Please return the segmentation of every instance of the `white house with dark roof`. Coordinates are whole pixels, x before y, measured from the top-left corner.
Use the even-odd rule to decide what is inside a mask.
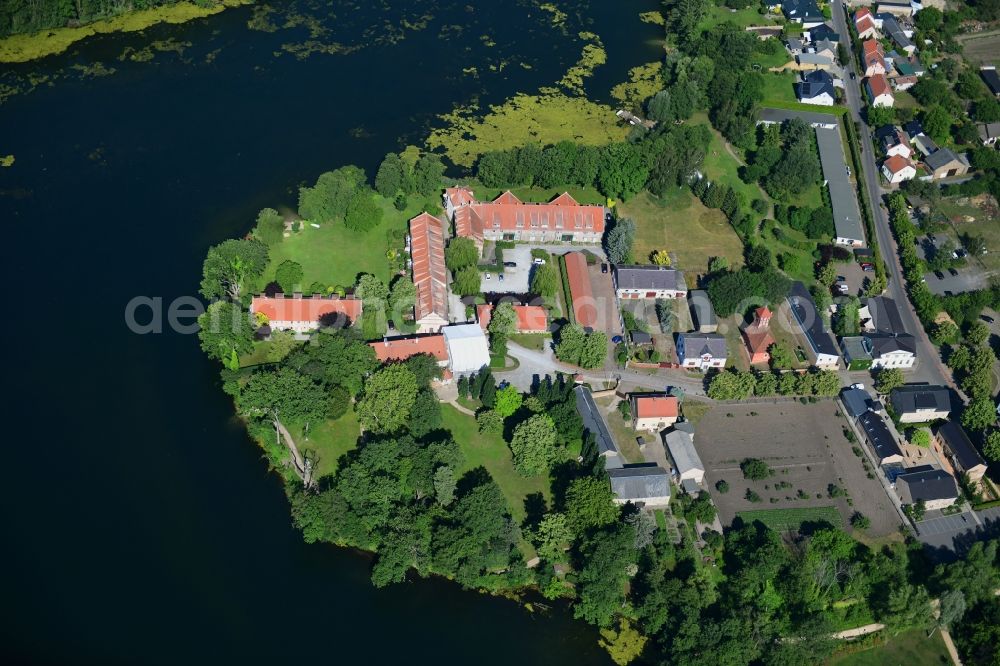
[[[889,401],[897,417],[901,423],[922,423],[947,418],[951,409],[950,394],[946,386],[915,384],[897,387],[890,392]]]
[[[702,370],[725,367],[728,355],[725,337],[716,333],[682,333],[677,336],[676,349],[679,364],[685,368]]]
[[[896,335],[871,334],[863,336],[863,343],[869,352],[872,360],[871,368],[891,368],[908,369],[914,366],[916,359],[916,346],[914,336],[904,333]]]
[[[614,267],[613,277],[617,296],[621,299],[666,299],[687,298],[687,287],[683,272],[672,268],[653,265],[624,265]]]
[[[655,463],[625,465],[621,468],[607,469],[615,503],[622,504],[630,502],[639,506],[652,507],[664,507],[669,505],[670,495],[670,484],[669,473]]]
[[[958,500],[959,492],[955,478],[944,470],[934,468],[927,465],[912,468],[897,476],[894,481],[896,491],[903,505],[916,505],[922,501],[926,510],[939,510],[952,505]]]
[[[802,81],[795,85],[797,98],[801,103],[825,106],[833,106],[836,96],[833,83],[833,77],[828,72],[821,70],[816,70],[802,75]]]

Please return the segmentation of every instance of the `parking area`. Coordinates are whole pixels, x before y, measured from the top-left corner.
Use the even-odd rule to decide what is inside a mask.
[[[973,264],[963,266],[956,266],[950,269],[944,268],[938,271],[929,271],[923,275],[930,291],[938,295],[956,294],[983,288],[988,283],[988,275]],[[957,247],[957,242],[948,235],[941,233],[933,235],[921,236],[916,239],[918,255],[928,261],[944,245],[946,252],[951,252],[950,247]]]
[[[920,541],[930,548],[960,551],[975,541],[994,537],[1000,534],[1000,507],[994,507],[978,512],[968,511],[943,517],[939,512],[927,512],[930,517],[918,523]]]
[[[530,252],[531,247],[527,245],[518,245],[516,248],[503,250],[503,261],[507,264],[515,264],[511,266],[505,265],[502,273],[487,272],[481,273],[481,292],[486,293],[509,293],[526,294],[529,290],[532,261]]]
[[[855,454],[844,434],[847,423],[834,400],[803,404],[791,399],[757,403],[721,404],[714,406],[698,423],[695,445],[706,468],[706,478],[724,524],[730,525],[738,512],[774,509],[808,509],[834,506],[847,526],[855,510],[871,519],[870,536],[877,537],[893,534],[899,526],[898,515],[877,479],[868,477],[860,457]],[[756,481],[745,480],[739,463],[748,457],[764,460],[774,472],[769,478]],[[727,493],[718,492],[715,485],[724,479],[730,487]],[[747,491],[752,491],[760,501],[750,501]]]

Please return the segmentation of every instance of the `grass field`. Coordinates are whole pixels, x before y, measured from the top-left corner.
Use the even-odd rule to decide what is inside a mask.
[[[725,7],[712,4],[699,24],[699,28],[703,30],[728,22],[733,23],[742,28],[753,25],[771,25],[775,23],[762,15],[754,8],[748,8],[740,10],[731,10]]]
[[[843,524],[838,510],[830,505],[825,507],[792,508],[784,509],[766,509],[737,512],[737,516],[741,518],[748,523],[758,520],[776,531],[797,530],[803,522],[824,521],[838,527]]]
[[[939,631],[928,639],[923,630],[914,630],[897,635],[888,641],[885,645],[853,653],[834,656],[827,662],[828,666],[881,666],[887,664],[907,664],[907,666],[941,666],[952,663]]]
[[[963,46],[963,58],[976,66],[981,63],[990,64],[998,64],[1000,49],[1000,30],[994,30],[957,36],[956,38]]]
[[[721,211],[706,208],[686,187],[673,192],[664,200],[654,197],[645,191],[626,203],[619,204],[619,214],[634,219],[637,228],[634,249],[635,260],[641,263],[647,262],[650,253],[658,249],[666,249],[676,254],[679,268],[697,273],[706,272],[709,258],[716,256],[727,256],[732,264],[739,264],[742,256],[742,243]]]
[[[314,477],[319,478],[335,473],[337,469],[337,462],[343,454],[355,448],[360,434],[360,427],[352,408],[338,420],[327,420],[320,424],[312,427],[308,434],[308,438],[299,430],[292,433],[297,445],[302,452],[312,452],[318,461]]]
[[[275,271],[282,262],[289,259],[302,265],[304,274],[302,288],[307,291],[315,281],[330,286],[350,287],[355,283],[358,273],[369,272],[388,283],[390,276],[390,265],[385,252],[391,247],[402,251],[402,241],[389,243],[388,233],[395,230],[405,233],[409,219],[421,211],[424,201],[412,196],[406,211],[397,211],[389,200],[376,196],[377,200],[383,211],[383,218],[378,226],[367,232],[357,232],[347,229],[340,220],[322,224],[318,230],[305,222],[300,232],[284,239],[270,249],[270,264],[265,272],[264,285],[273,280]]]
[[[466,458],[464,467],[458,470],[460,474],[481,466],[487,469],[502,491],[510,506],[513,517],[520,523],[525,517],[525,500],[529,495],[540,493],[549,501],[551,495],[547,478],[540,476],[526,478],[519,475],[514,469],[510,449],[504,440],[498,435],[479,434],[475,419],[460,412],[450,405],[444,404],[442,408],[443,427],[451,431]]]
[[[717,131],[710,127],[712,136],[702,170],[706,177],[712,182],[722,182],[737,191],[743,193],[749,203],[757,198],[768,198],[756,183],[745,183],[740,179],[738,174],[741,162],[727,150],[724,139]],[[697,114],[692,118],[692,122],[701,122],[708,124],[707,116],[703,114]]]
[[[760,105],[766,107],[775,103],[787,103],[798,104],[795,94],[794,85],[796,78],[796,74],[789,71],[779,73],[775,72],[763,72],[764,84],[764,99]],[[817,110],[815,106],[810,108]],[[826,109],[818,109],[824,111]]]
[[[514,334],[509,337],[510,341],[520,345],[523,347],[537,351],[543,351],[545,347],[552,339],[550,335],[546,334]]]

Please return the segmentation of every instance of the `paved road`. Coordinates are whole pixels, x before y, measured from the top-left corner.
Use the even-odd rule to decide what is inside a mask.
[[[583,371],[584,380],[592,384],[615,381],[618,377],[623,385],[632,385],[649,389],[665,390],[667,386],[680,387],[686,394],[704,397],[704,388],[702,379],[689,377],[686,372],[678,370],[661,370],[650,373],[627,369],[620,369],[613,371]],[[573,375],[579,372],[578,368],[562,363],[556,359],[551,349],[547,347],[543,352],[532,350],[508,341],[508,354],[517,359],[520,365],[515,369],[503,371],[495,370],[494,375],[524,390],[529,390],[534,376],[554,375],[557,371]]]
[[[907,297],[895,242],[890,231],[887,212],[882,202],[883,191],[879,181],[878,171],[870,139],[870,130],[861,114],[862,102],[861,78],[850,79],[849,72],[857,71],[854,64],[854,50],[849,47],[851,63],[844,63],[845,74],[845,94],[850,113],[850,119],[858,123],[865,183],[873,210],[877,239],[886,263],[889,278],[887,292],[898,304],[905,329],[916,337],[918,364],[909,374],[908,380],[912,382],[926,382],[950,386],[958,390],[949,371],[943,365],[939,352],[930,342]],[[845,10],[842,0],[832,2],[834,28],[840,35],[849,36]]]

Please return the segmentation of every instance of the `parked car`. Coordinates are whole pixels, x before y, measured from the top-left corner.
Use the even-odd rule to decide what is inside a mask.
[[[500,282],[504,281],[504,276],[501,272],[501,274],[498,274],[498,279]]]
[[[855,383],[850,386],[850,388],[860,390],[864,390],[864,387],[865,388],[863,383]]]
[[[866,272],[871,272],[875,270],[873,264],[871,263],[862,263],[861,266],[862,270]]]
[[[935,272],[934,270],[934,275],[940,280],[944,280],[944,275],[942,271],[938,270],[936,270]]]
[[[855,72],[851,72],[850,75],[850,79],[853,80],[851,81],[856,80],[856,74]]]
[[[957,248],[956,253],[958,258],[965,258],[968,254],[967,250],[964,248]]]
[[[840,275],[837,276],[837,281],[840,282],[846,282],[847,280],[848,279],[844,276]]]
[[[510,261],[506,261],[502,263],[505,268],[516,268],[516,262]]]
[[[601,273],[604,274],[608,273],[608,264],[606,263],[602,263],[601,266]]]
[[[980,319],[985,322],[991,324],[995,322],[994,318],[991,317],[987,315],[980,315]]]
[[[547,262],[545,261],[547,260],[540,258],[537,257],[533,259],[533,264],[539,265],[543,265]]]
[[[485,274],[485,279],[487,280],[491,280],[492,276],[491,273],[487,272]]]
[[[954,268],[949,268],[948,271],[952,276],[958,276],[958,271]]]

